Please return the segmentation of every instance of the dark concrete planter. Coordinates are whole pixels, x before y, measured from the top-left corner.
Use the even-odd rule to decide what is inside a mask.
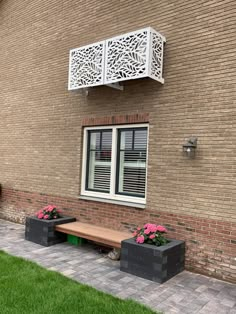
[[[134,238],[133,238],[122,241],[121,248],[121,255],[120,270],[137,276],[157,282],[162,283],[184,270],[185,250],[185,242],[183,241],[169,239],[171,242],[163,246],[156,246],[148,244],[139,244],[135,242]]]
[[[39,219],[36,217],[27,217],[26,220],[25,235],[25,239],[36,243],[45,246],[50,246],[58,243],[65,242],[67,239],[67,235],[56,231],[54,230],[54,226],[61,224],[72,222],[76,221],[76,219],[72,217],[62,217],[57,219],[47,220]]]

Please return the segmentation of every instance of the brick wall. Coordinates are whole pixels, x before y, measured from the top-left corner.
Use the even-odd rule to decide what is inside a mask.
[[[61,2],[53,1],[1,0],[0,5],[0,108],[1,112],[0,135],[0,180],[3,187],[0,217],[23,221],[25,216],[39,209],[42,203],[57,200],[61,206],[83,220],[92,219],[94,223],[106,225],[118,220],[117,228],[129,227],[147,220],[156,221],[169,225],[173,236],[188,239],[187,266],[192,269],[230,280],[235,280],[236,237],[235,233],[236,213],[236,142],[235,70],[235,49],[234,22],[235,2],[231,0],[217,1],[171,1],[91,1],[81,3],[77,1]],[[146,209],[142,211],[128,207],[79,200],[81,171],[82,125],[110,124],[114,121],[127,121],[127,115],[150,121],[147,199]],[[67,92],[68,60],[68,50],[140,28],[151,26],[167,37],[164,66],[165,85],[146,79],[126,82],[124,92],[102,87],[93,88],[87,97],[81,92]],[[182,156],[182,146],[190,136],[198,136],[197,157],[191,160]]]

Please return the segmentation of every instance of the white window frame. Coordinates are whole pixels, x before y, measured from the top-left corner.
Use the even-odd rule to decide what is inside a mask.
[[[81,192],[81,196],[85,196],[97,198],[107,199],[111,201],[122,201],[131,203],[142,204],[146,204],[147,186],[147,181],[148,159],[149,134],[149,124],[127,124],[125,125],[112,125],[89,127],[85,127],[83,134],[83,146],[82,165],[82,169]],[[141,128],[143,127],[147,128],[147,144],[146,163],[146,167],[145,190],[145,198],[129,196],[125,195],[115,194],[117,157],[117,147],[118,129],[127,128]],[[93,130],[104,130],[107,129],[112,129],[112,145],[111,166],[110,189],[110,193],[105,193],[85,190],[86,182],[87,156],[88,131]]]

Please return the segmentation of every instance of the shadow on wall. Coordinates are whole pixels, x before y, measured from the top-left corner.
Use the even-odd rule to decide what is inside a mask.
[[[107,86],[102,86],[90,88],[88,90],[88,95],[83,94],[84,104],[85,107],[83,112],[87,115],[93,112],[97,112],[99,108],[103,108],[103,112],[112,112],[121,113],[133,111],[136,112],[141,110],[150,111],[154,103],[149,104],[145,103],[145,95],[152,99],[159,98],[161,93],[163,93],[164,85],[163,85],[148,78],[143,78],[138,80],[128,81],[125,82],[123,91],[117,90]],[[81,98],[81,93],[77,93],[80,95]]]

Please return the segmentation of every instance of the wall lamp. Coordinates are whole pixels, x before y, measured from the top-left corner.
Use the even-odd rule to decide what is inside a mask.
[[[183,145],[183,153],[187,156],[191,158],[194,158],[195,157],[195,153],[197,146],[197,139],[198,141],[197,137],[191,137],[193,138],[189,138],[186,144]]]

